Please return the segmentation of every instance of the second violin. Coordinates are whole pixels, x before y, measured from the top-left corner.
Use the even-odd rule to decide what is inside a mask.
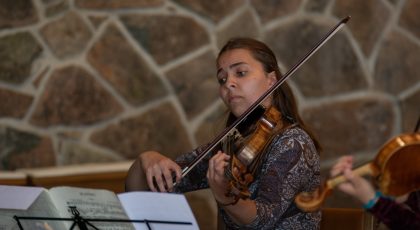
[[[368,175],[372,176],[374,183],[383,194],[397,197],[411,192],[420,189],[420,133],[409,133],[402,134],[390,140],[382,146],[374,160],[353,170],[357,175]],[[302,193],[297,196],[295,200],[298,207],[305,211],[311,212],[319,209],[327,197],[335,187],[346,180],[343,176],[338,176],[327,181],[324,185],[313,192],[309,193]]]

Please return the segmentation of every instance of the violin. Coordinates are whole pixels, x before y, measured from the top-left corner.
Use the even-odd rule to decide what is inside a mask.
[[[402,134],[390,140],[382,146],[374,160],[353,170],[356,174],[361,176],[366,175],[371,175],[374,183],[384,195],[393,196],[400,196],[414,191],[420,189],[420,132]],[[306,192],[298,194],[295,200],[296,205],[303,211],[311,212],[319,209],[328,195],[329,195],[334,187],[347,180],[342,175],[330,179],[319,188],[313,192],[309,193]]]
[[[226,141],[228,146],[224,145],[224,152],[231,155],[230,165],[226,169],[225,174],[229,181],[229,187],[226,195],[235,198],[234,204],[240,199],[238,198],[245,199],[250,196],[248,189],[249,184],[253,181],[261,163],[265,149],[271,141],[280,131],[285,129],[285,122],[283,121],[281,113],[273,106],[272,106],[267,109],[265,109],[263,114],[259,118],[253,131],[245,141],[240,133],[234,133],[228,136]],[[231,145],[232,142],[239,142],[238,147],[233,144],[234,148]],[[244,142],[248,143],[246,145],[242,144]]]

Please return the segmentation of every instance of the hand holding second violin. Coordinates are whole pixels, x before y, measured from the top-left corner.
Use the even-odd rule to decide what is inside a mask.
[[[165,192],[172,191],[174,184],[173,178],[173,174],[175,174],[177,183],[181,178],[181,169],[179,165],[169,158],[157,152],[153,151],[148,151],[143,153],[139,156],[141,163],[141,165],[146,175],[147,183],[151,191],[157,192],[155,191]]]
[[[358,199],[364,204],[368,203],[372,199],[375,197],[375,191],[371,183],[364,178],[358,175],[352,171],[353,161],[353,156],[344,156],[339,159],[337,163],[333,166],[330,172],[332,177],[337,176],[341,174],[348,180],[338,185],[338,188],[342,191]]]

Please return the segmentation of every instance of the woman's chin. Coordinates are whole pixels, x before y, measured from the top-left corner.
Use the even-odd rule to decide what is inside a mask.
[[[235,109],[237,110],[234,109],[232,110],[231,110],[233,114],[234,115],[236,116],[234,117],[239,117],[246,111],[243,109]]]

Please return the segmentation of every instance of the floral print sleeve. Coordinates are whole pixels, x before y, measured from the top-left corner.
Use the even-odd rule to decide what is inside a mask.
[[[257,211],[257,215],[253,222],[245,226],[239,226],[235,224],[230,220],[229,216],[220,209],[227,225],[228,229],[319,229],[320,217],[320,212],[308,213],[301,212],[295,205],[293,201],[296,195],[303,191],[311,191],[318,187],[320,183],[320,168],[319,155],[316,151],[313,143],[307,134],[301,128],[293,128],[285,131],[282,135],[275,138],[271,144],[267,154],[260,173],[254,182],[250,185],[251,199],[256,200]]]

